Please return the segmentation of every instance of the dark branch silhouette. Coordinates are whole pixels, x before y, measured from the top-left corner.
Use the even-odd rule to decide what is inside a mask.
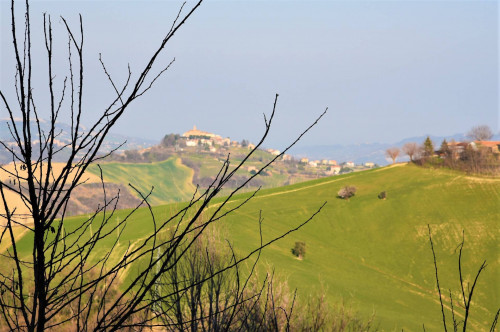
[[[457,321],[455,307],[453,304],[453,299],[451,290],[449,290],[450,308],[453,325],[453,331],[458,331],[459,324],[462,324],[464,332],[467,331],[467,325],[471,308],[472,299],[476,285],[480,275],[486,267],[486,261],[483,261],[476,274],[471,288],[469,282],[467,282],[467,291],[465,291],[462,267],[462,251],[464,246],[465,240],[464,232],[462,232],[462,240],[456,249],[459,249],[458,264],[459,279],[461,286],[461,295],[463,302],[463,308],[464,310],[463,315],[464,319],[461,321]],[[434,261],[435,275],[436,283],[439,295],[442,316],[442,320],[444,331],[447,331],[447,325],[445,312],[445,308],[443,302],[444,295],[441,292],[436,256],[432,238],[430,225],[428,225],[429,236],[429,240]],[[500,308],[499,308],[493,320],[490,331],[494,331],[498,318],[500,312]]]
[[[152,67],[171,39],[203,2],[198,2],[184,14],[184,3],[168,32],[137,77],[134,79],[129,65],[126,81],[120,86],[110,75],[101,54],[99,60],[103,70],[116,95],[89,129],[83,129],[84,105],[84,28],[82,16],[75,29],[65,18],[60,17],[67,36],[67,76],[62,79],[62,89],[57,93],[55,86],[52,22],[50,15],[44,14],[43,28],[48,72],[47,90],[50,114],[48,130],[43,126],[33,94],[31,32],[29,1],[25,2],[24,38],[19,40],[15,2],[11,1],[11,35],[16,63],[14,85],[17,100],[12,104],[2,90],[0,96],[9,118],[8,127],[14,144],[0,143],[11,154],[13,168],[0,166],[14,181],[0,182],[0,192],[5,213],[1,217],[0,243],[8,248],[1,255],[6,264],[0,270],[0,322],[12,330],[42,331],[46,329],[63,329],[70,326],[78,331],[93,330],[113,331],[127,327],[141,327],[171,324],[159,316],[165,300],[180,305],[175,299],[198,288],[198,283],[176,284],[177,291],[160,297],[155,290],[161,280],[180,268],[179,263],[212,223],[218,222],[244,205],[255,196],[259,189],[234,206],[228,206],[235,194],[284,154],[324,115],[325,111],[279,155],[266,164],[215,205],[213,201],[236,173],[263,144],[271,128],[278,101],[277,94],[269,118],[264,115],[264,132],[261,139],[242,161],[233,167],[228,156],[215,179],[205,191],[194,193],[191,200],[165,220],[158,220],[147,200],[153,190],[143,194],[130,185],[142,198],[141,203],[119,220],[116,213],[120,194],[109,196],[101,173],[103,201],[92,214],[79,223],[67,220],[66,211],[73,190],[86,181],[85,173],[89,166],[109,155],[99,153],[107,135],[132,102],[152,88],[154,84],[173,64],[174,59],[155,73]],[[220,265],[212,260],[199,282],[217,283],[223,274],[233,271],[240,283],[239,265],[255,254],[259,256],[262,249],[306,224],[322,209],[322,204],[314,214],[289,231],[266,243],[257,244],[254,250],[238,258],[232,249],[231,263]],[[140,205],[148,208],[152,230],[148,237],[119,248],[120,237]],[[212,325],[223,315],[234,317],[238,308],[258,295],[248,298],[245,293],[248,283],[247,278],[238,288],[224,314],[213,307],[201,319],[210,321]],[[62,132],[56,125],[63,113],[71,119],[70,140],[61,146],[56,141]],[[8,192],[16,194],[29,212],[20,215],[7,197]],[[22,239],[30,240],[28,254],[15,233],[20,227],[28,233]],[[64,156],[64,166],[58,171],[54,164],[56,156]],[[96,254],[105,241],[110,244],[103,255]],[[128,272],[131,279],[123,283],[121,276]],[[164,237],[169,227],[175,229],[170,237]],[[209,301],[202,304],[210,306],[216,304]],[[138,269],[137,273],[130,273],[132,267]],[[291,309],[285,312],[287,317],[293,313]]]

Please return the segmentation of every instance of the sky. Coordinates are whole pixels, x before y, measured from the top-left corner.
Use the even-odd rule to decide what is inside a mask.
[[[276,115],[266,146],[281,149],[292,141],[328,107],[328,113],[299,144],[303,146],[384,142],[396,142],[404,138],[429,134],[443,136],[466,132],[474,125],[487,124],[497,133],[499,128],[498,2],[494,1],[220,1],[206,0],[173,38],[153,69],[153,75],[175,58],[175,62],[144,96],[135,101],[113,129],[114,133],[157,140],[169,133],[183,133],[194,126],[236,140],[248,139],[256,143],[264,129],[263,113],[269,116],[272,110],[275,94],[279,94]],[[137,77],[169,29],[182,2],[174,1],[32,1],[31,6],[34,58],[35,96],[41,112],[47,107],[47,61],[44,55],[42,13],[52,14],[56,53],[56,87],[60,88],[67,71],[67,40],[60,14],[76,29],[80,12],[83,16],[85,71],[84,92],[85,124],[90,125],[114,97],[114,91],[99,64],[99,52],[117,84],[123,84],[130,63],[133,77]],[[0,88],[14,101],[13,86],[14,72],[8,0],[1,0],[1,18],[0,48]],[[7,116],[2,106],[0,118]],[[194,5],[189,0],[185,8]]]

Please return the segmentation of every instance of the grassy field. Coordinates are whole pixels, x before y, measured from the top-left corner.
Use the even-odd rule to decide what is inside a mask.
[[[107,162],[101,164],[104,181],[128,186],[129,182],[143,193],[148,193],[154,184],[154,190],[149,202],[153,205],[158,205],[189,200],[195,187],[192,182],[194,170],[182,164],[180,157],[172,157],[164,161],[149,163],[133,163]],[[181,156],[198,168],[198,178],[214,178],[223,165],[223,159],[200,153],[190,153]],[[268,176],[262,176],[258,177],[259,184],[253,187],[261,186],[267,188],[273,188],[281,186],[289,181],[290,175],[286,173],[284,166],[278,167],[274,165],[268,169]],[[231,184],[233,188],[251,175],[247,167],[259,168],[273,156],[268,153],[257,149],[254,157],[250,160],[236,173],[238,180]],[[245,148],[234,148],[229,171],[233,170],[242,157],[249,150]],[[100,172],[97,165],[91,165],[88,171],[93,181],[99,176]],[[292,182],[299,182],[307,180],[307,176],[294,175]],[[228,194],[232,189],[223,189],[222,194]],[[131,189],[129,191],[138,198],[141,196]],[[245,188],[246,192],[253,188]]]
[[[469,323],[472,331],[488,330],[496,310],[500,304],[500,260],[499,255],[500,179],[470,177],[453,171],[418,168],[409,164],[398,167],[389,167],[306,182],[294,185],[262,191],[251,201],[222,222],[221,226],[241,255],[255,248],[259,242],[258,222],[259,210],[263,216],[264,241],[271,239],[304,221],[326,200],[327,204],[321,213],[299,231],[272,245],[264,251],[260,266],[261,270],[275,268],[278,275],[285,277],[292,288],[298,288],[299,297],[306,297],[309,293],[320,291],[322,284],[331,304],[343,301],[366,317],[374,313],[381,329],[387,331],[422,331],[422,324],[430,331],[442,330],[439,300],[435,286],[433,261],[428,239],[427,224],[431,226],[438,263],[441,285],[447,295],[451,289],[456,307],[460,307],[456,248],[465,230],[465,243],[463,265],[465,279],[470,282],[483,260],[487,260],[488,266],[481,276],[475,292]],[[133,217],[124,231],[120,242],[123,247],[129,242],[135,243],[148,234],[152,225],[146,209],[140,209]],[[337,191],[344,185],[355,185],[358,190],[356,196],[347,201],[336,198]],[[307,250],[304,260],[297,260],[290,252],[296,240],[306,242]],[[173,213],[180,205],[172,204],[154,208],[157,219],[164,219]],[[25,237],[19,244],[21,251],[29,255],[29,238]],[[80,218],[76,217],[66,220],[68,229],[77,224]],[[114,239],[110,239],[98,249],[103,254]],[[380,200],[376,197],[380,191],[387,191],[387,200]],[[241,201],[245,195],[233,199],[228,208]],[[122,218],[128,211],[119,211],[117,217]],[[457,308],[459,319],[464,310]],[[449,302],[445,295],[447,307]]]
[[[146,164],[114,163],[105,163],[101,166],[103,171],[103,177],[105,182],[111,182],[119,184],[133,184],[142,194],[147,194],[154,185],[154,190],[148,201],[153,205],[163,204],[166,202],[177,202],[189,200],[195,188],[191,182],[193,171],[187,167],[181,164],[180,160],[176,158],[171,158],[165,161],[156,163]],[[89,167],[89,173],[99,175],[100,171],[96,164]],[[140,198],[135,191],[131,190],[131,192]]]
[[[466,277],[469,281],[485,258],[489,266],[481,277],[470,319],[472,330],[485,330],[500,305],[499,245],[500,195],[500,180],[475,178],[449,171],[417,168],[413,166],[402,166],[369,171],[321,180],[264,192],[227,221],[228,234],[232,234],[235,246],[241,250],[249,250],[258,243],[257,220],[259,211],[263,210],[265,239],[269,239],[304,220],[324,201],[329,201],[322,213],[302,229],[266,250],[263,257],[263,263],[273,267],[288,277],[289,283],[303,294],[324,284],[330,299],[351,303],[367,316],[374,312],[383,329],[391,331],[421,331],[424,324],[429,331],[440,330],[440,314],[439,299],[435,286],[432,254],[429,247],[427,224],[431,226],[438,261],[442,287],[447,291],[451,288],[457,307],[460,283],[458,279],[456,246],[460,243],[463,229],[465,234],[464,269]],[[357,186],[359,192],[348,201],[337,199],[336,192],[346,184]],[[305,259],[301,261],[289,254],[296,240],[306,242],[307,250]],[[387,200],[378,200],[377,193],[386,190],[388,196]]]

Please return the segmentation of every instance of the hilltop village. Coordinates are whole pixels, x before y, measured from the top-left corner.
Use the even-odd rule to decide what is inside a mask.
[[[108,160],[133,163],[147,163],[163,161],[173,156],[178,156],[186,166],[192,167],[194,160],[207,159],[203,162],[208,162],[208,159],[217,160],[222,163],[229,154],[235,161],[239,160],[251,150],[255,148],[255,144],[246,140],[238,141],[213,133],[198,129],[196,126],[182,134],[167,134],[158,145],[142,149],[121,151],[112,155]],[[335,160],[311,160],[307,158],[300,158],[287,154],[282,154],[279,150],[271,148],[258,148],[250,162],[254,164],[245,166],[248,172],[256,171],[261,163],[279,156],[275,164],[270,167],[267,176],[277,173],[290,176],[289,182],[295,182],[299,180],[303,180],[346,173],[378,167],[374,162],[368,162],[356,165],[352,160],[339,163]],[[199,165],[194,170],[204,166]],[[287,184],[285,180],[282,184]]]

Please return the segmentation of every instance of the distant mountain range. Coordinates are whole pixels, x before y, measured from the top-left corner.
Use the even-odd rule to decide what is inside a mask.
[[[372,143],[341,145],[315,145],[311,146],[295,147],[291,150],[291,154],[300,157],[306,157],[310,159],[333,159],[339,162],[352,161],[357,164],[368,162],[373,162],[379,165],[386,165],[390,163],[385,156],[385,150],[391,147],[397,147],[401,148],[404,144],[410,142],[423,143],[427,135],[407,138],[395,143]],[[445,138],[448,142],[453,139],[456,141],[462,141],[466,139],[465,134],[457,134],[449,136],[442,136],[428,135],[434,143],[437,148]],[[398,160],[403,161],[408,160],[408,157],[402,154]],[[500,140],[500,135],[495,135],[491,140]]]
[[[134,137],[127,136],[111,133],[109,133],[100,151],[101,153],[105,153],[117,148],[122,144],[124,144],[118,150],[124,150],[143,149],[159,143],[157,141]],[[57,145],[62,146],[70,141],[71,126],[65,123],[57,123],[57,130],[59,133],[57,136]],[[0,140],[5,143],[12,143],[13,141],[8,127],[9,121],[5,119],[0,119]],[[0,163],[7,163],[12,161],[12,156],[2,147],[0,147]],[[50,124],[46,121],[41,121],[40,124],[41,129],[46,133],[48,133],[50,129]],[[32,124],[32,132],[36,133],[38,132],[35,126],[35,121]],[[65,154],[60,154],[60,158],[64,158]],[[86,131],[86,127],[82,127],[82,131]],[[33,140],[38,140],[38,134]],[[21,120],[19,120],[19,125],[21,124]],[[60,161],[56,157],[56,161]]]

